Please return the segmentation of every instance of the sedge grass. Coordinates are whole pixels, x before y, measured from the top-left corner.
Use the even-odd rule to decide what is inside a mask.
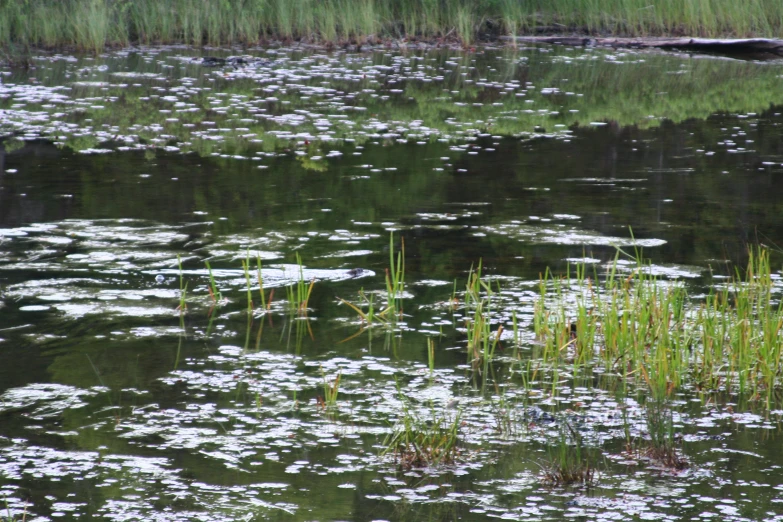
[[[600,366],[648,389],[654,399],[661,400],[688,380],[704,390],[724,390],[771,404],[776,389],[780,389],[783,370],[783,304],[774,297],[769,252],[761,247],[749,251],[747,268],[737,271],[729,281],[713,288],[701,302],[692,300],[681,282],[664,281],[657,277],[640,252],[635,252],[635,262],[629,274],[620,274],[617,256],[601,283],[588,278],[583,268],[577,269],[576,279],[555,277],[548,270],[542,278],[533,320],[535,331],[540,341],[543,362],[554,366],[570,364],[574,370]]]
[[[593,485],[596,479],[597,458],[594,451],[586,446],[581,435],[569,419],[565,419],[559,428],[557,443],[548,446],[549,460],[542,468],[542,479],[544,483],[555,486],[562,486],[578,484]]]
[[[341,371],[337,374],[333,381],[328,380],[322,366],[321,371],[323,382],[323,389],[324,393],[323,400],[323,405],[324,409],[334,409],[337,405],[337,401],[341,379]]]
[[[299,276],[296,283],[286,287],[287,300],[290,312],[297,314],[302,317],[306,317],[308,312],[308,305],[316,279],[309,280],[309,284],[305,279],[303,265],[299,253],[295,253]]]
[[[632,36],[667,35],[757,37],[780,37],[783,33],[783,4],[777,0],[687,0],[652,3],[648,0],[451,0],[240,0],[216,2],[192,0],[0,0],[0,46],[15,44],[42,46],[70,45],[98,53],[107,45],[187,43],[193,45],[251,45],[267,39],[303,39],[326,42],[354,41],[359,43],[368,38],[432,38],[455,37],[465,45],[471,45],[481,33],[517,35],[539,27],[558,28],[567,32],[624,34]]]
[[[381,455],[392,455],[394,459],[403,469],[442,464],[447,464],[455,461],[460,455],[459,439],[461,423],[461,410],[454,411],[452,416],[446,412],[438,412],[434,406],[430,405],[429,415],[425,416],[419,412],[415,411],[409,400],[400,393],[400,400],[402,404],[402,414],[392,432],[384,441]]]
[[[223,297],[216,282],[210,263],[206,260],[205,264],[208,272],[209,284],[207,288],[211,299],[212,299],[213,305],[217,305],[222,303]]]

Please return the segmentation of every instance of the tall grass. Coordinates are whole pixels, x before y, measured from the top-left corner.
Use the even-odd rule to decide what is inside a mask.
[[[534,327],[541,342],[543,363],[552,365],[571,364],[577,369],[597,366],[624,377],[624,382],[634,381],[648,389],[652,400],[663,402],[686,381],[706,390],[723,390],[770,403],[782,383],[783,361],[783,303],[774,294],[769,254],[764,248],[750,250],[747,268],[737,271],[729,281],[713,289],[703,300],[695,301],[689,298],[683,283],[659,280],[637,251],[636,264],[629,274],[619,272],[616,258],[601,283],[587,278],[584,269],[578,269],[575,277],[557,278],[548,273],[541,280],[541,291],[534,317]]]
[[[783,3],[776,0],[669,0],[654,2],[647,0],[237,0],[228,1],[186,0],[0,0],[0,45],[18,44],[42,46],[72,45],[78,48],[99,52],[106,45],[126,45],[130,42],[151,43],[186,43],[196,45],[253,44],[268,38],[281,39],[303,38],[314,41],[334,42],[353,40],[361,42],[368,37],[423,38],[457,37],[467,46],[479,36],[488,32],[516,35],[538,27],[560,31],[635,35],[752,36],[783,36]]]

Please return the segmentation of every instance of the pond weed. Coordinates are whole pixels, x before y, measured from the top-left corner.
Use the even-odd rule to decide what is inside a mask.
[[[597,478],[596,474],[598,461],[596,451],[586,446],[580,433],[574,426],[572,420],[564,417],[558,428],[558,437],[556,443],[548,446],[548,462],[542,466],[542,479],[545,484],[556,486],[582,485],[589,486],[594,485]]]
[[[391,454],[398,465],[403,469],[453,463],[461,453],[459,439],[462,422],[460,409],[453,410],[442,407],[440,412],[431,402],[427,417],[411,405],[410,399],[403,395],[398,383],[398,393],[402,408],[401,416],[383,443],[382,456]]]

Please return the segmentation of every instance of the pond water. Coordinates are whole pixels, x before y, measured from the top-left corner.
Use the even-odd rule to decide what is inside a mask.
[[[197,50],[176,47],[122,50],[98,57],[40,54],[32,70],[0,73],[0,290],[0,520],[106,519],[111,520],[708,520],[783,520],[782,407],[721,389],[702,391],[686,382],[671,401],[673,428],[689,467],[677,472],[625,454],[626,443],[647,438],[645,388],[614,372],[542,371],[531,380],[520,368],[537,360],[533,321],[541,273],[570,274],[584,261],[599,279],[618,253],[642,248],[656,274],[697,296],[746,261],[748,245],[783,246],[783,64],[675,54],[547,47],[504,49],[484,48],[472,53],[443,49],[372,49],[352,53],[300,48],[250,49],[248,64],[205,67]],[[454,462],[407,468],[382,450],[407,414],[429,425],[443,421],[457,425],[459,454]],[[498,294],[490,328],[500,341],[489,371],[470,363],[464,299],[469,272],[479,264]],[[599,455],[598,475],[590,487],[546,485],[543,476],[565,419],[579,427],[585,445]],[[405,248],[401,317],[366,323],[355,309],[384,308],[390,259]],[[312,289],[306,315],[290,310],[298,282]],[[257,273],[261,265],[266,307],[262,306]],[[772,277],[779,290],[779,260]]]

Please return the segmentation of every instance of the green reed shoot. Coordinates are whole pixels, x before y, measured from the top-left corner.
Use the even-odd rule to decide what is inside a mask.
[[[217,285],[209,262],[205,261],[209,276],[209,284],[208,288],[209,294],[214,304],[220,304],[223,299],[220,291]]]
[[[341,372],[338,373],[334,380],[330,382],[327,378],[321,366],[321,371],[323,382],[324,397],[323,399],[325,408],[329,409],[333,409],[337,406],[337,401],[341,379]]]
[[[405,250],[404,237],[401,237],[401,247],[395,259],[394,246],[394,235],[392,231],[390,235],[390,260],[389,267],[385,272],[385,277],[387,297],[387,308],[381,313],[389,316],[394,320],[402,318],[403,310],[404,285],[405,271]]]
[[[391,434],[384,441],[381,455],[393,454],[396,462],[403,468],[408,469],[414,467],[452,463],[459,455],[459,435],[461,423],[461,413],[458,409],[451,418],[446,412],[439,412],[430,404],[430,418],[426,419],[415,411],[407,398],[400,392],[400,399],[403,411]]]
[[[559,428],[559,434],[557,443],[549,446],[549,461],[543,470],[543,478],[544,482],[552,485],[593,484],[596,477],[597,459],[594,451],[587,448],[581,435],[569,419],[564,419]]]
[[[248,315],[252,314],[254,306],[252,296],[252,286],[249,265],[249,253],[248,258],[242,261],[242,264],[246,282],[247,307],[247,311]]]
[[[187,308],[186,298],[187,294],[187,284],[184,280],[184,276],[182,268],[182,263],[180,255],[177,256],[178,261],[179,273],[179,304],[178,308],[180,315],[180,326],[184,329],[184,316],[186,312]]]
[[[428,366],[430,376],[432,376],[434,372],[435,368],[435,347],[434,342],[432,338],[428,338],[427,341]]]
[[[297,313],[301,316],[306,316],[308,311],[308,304],[316,279],[312,279],[309,283],[305,281],[303,267],[300,255],[297,251],[296,258],[299,273],[299,277],[297,283],[286,287],[287,298],[289,306],[289,310],[293,313]]]

